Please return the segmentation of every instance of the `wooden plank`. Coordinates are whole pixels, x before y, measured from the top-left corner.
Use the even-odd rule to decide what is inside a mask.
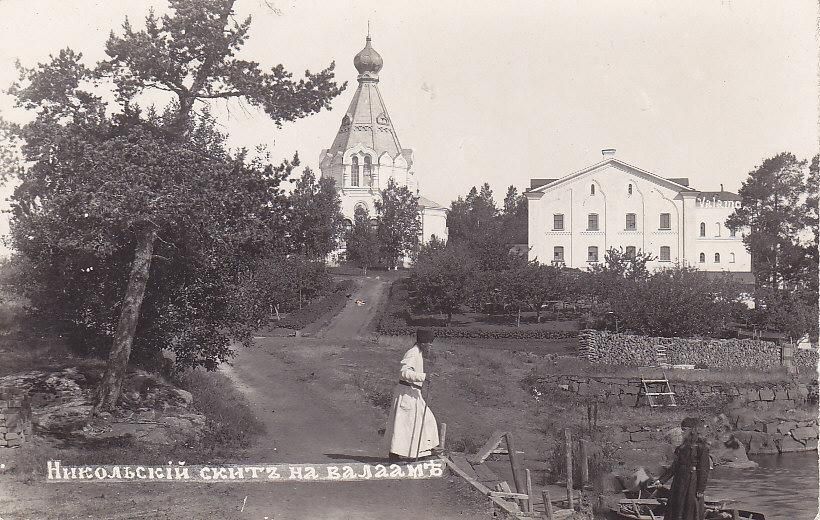
[[[480,480],[478,476],[472,466],[468,461],[466,455],[455,454],[450,455],[451,460],[463,470],[466,474],[471,476],[473,479]]]
[[[523,474],[523,466],[518,452],[516,451],[513,439],[511,434],[507,433],[505,436],[508,450],[515,490],[518,493],[524,493],[526,490],[526,486]],[[526,501],[522,500],[520,505],[522,510],[526,511],[528,508]]]
[[[441,461],[442,459],[452,471],[464,479],[477,490],[488,497],[491,502],[514,517],[518,511],[516,507],[504,500],[489,495],[490,490],[482,484],[469,477],[447,457],[441,457]]]
[[[542,492],[542,496],[544,503],[547,520],[553,520],[553,513],[551,499],[548,490],[544,489]]]
[[[486,459],[498,446],[501,441],[508,432],[501,430],[495,430],[490,436],[483,446],[478,451],[476,454],[467,459],[473,464],[482,464]]]
[[[581,486],[582,490],[589,482],[589,467],[588,448],[586,439],[582,439],[579,441],[580,445],[580,458]]]
[[[511,492],[501,491],[490,491],[488,495],[493,496],[500,498],[521,499],[526,499],[529,497],[524,494]]]
[[[572,451],[572,441],[571,432],[569,429],[565,429],[566,466],[566,471],[567,477],[566,481],[567,499],[569,509],[574,509],[573,496],[573,474]]]
[[[531,473],[529,469],[525,469],[526,480],[527,508],[527,512],[533,513],[534,509],[534,499],[533,495],[532,484]]]
[[[447,427],[446,423],[441,422],[440,432],[440,436],[439,434],[440,439],[439,446],[443,449],[445,449],[446,439]]]

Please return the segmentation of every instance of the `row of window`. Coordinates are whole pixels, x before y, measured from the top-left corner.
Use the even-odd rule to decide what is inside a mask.
[[[633,193],[633,186],[631,183],[627,185],[627,195],[631,196]],[[591,184],[590,187],[590,195],[591,195],[595,196],[596,192],[595,184]]]
[[[358,156],[353,156],[351,162],[351,166],[350,185],[355,187],[362,186],[372,186],[372,160],[369,155],[365,155],[363,161],[363,179],[360,173],[360,165]]]
[[[701,222],[699,229],[699,237],[706,237],[706,228],[707,226],[705,222]],[[721,234],[722,226],[720,222],[715,222],[715,236],[720,238]],[[736,230],[729,227],[730,237],[736,237]]]
[[[671,248],[668,246],[661,246],[660,248],[658,260],[662,262],[667,262],[671,261]],[[599,262],[599,248],[596,246],[589,246],[587,262]],[[554,262],[564,263],[565,259],[563,246],[554,246]],[[634,258],[637,253],[636,247],[632,246],[626,246],[625,251],[627,257]],[[706,263],[706,255],[702,251],[699,256],[699,263]],[[720,253],[714,253],[714,263],[721,263],[721,258]],[[735,263],[735,253],[729,253],[729,263]]]
[[[659,217],[659,230],[671,230],[671,213],[661,213]],[[599,231],[599,215],[591,212],[588,216],[588,222],[587,231]],[[625,229],[632,231],[637,230],[637,219],[635,213],[627,213],[625,220]],[[564,214],[554,214],[553,231],[564,231]]]

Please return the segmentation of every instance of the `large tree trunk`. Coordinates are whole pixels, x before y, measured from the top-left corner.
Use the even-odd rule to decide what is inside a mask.
[[[130,354],[148,279],[156,234],[156,230],[153,226],[141,235],[136,246],[128,284],[121,311],[119,320],[104,376],[100,386],[95,410],[110,410],[114,408],[120,396]]]

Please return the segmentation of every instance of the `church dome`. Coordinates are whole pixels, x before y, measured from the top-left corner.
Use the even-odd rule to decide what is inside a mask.
[[[366,45],[354,58],[354,65],[361,76],[368,76],[378,79],[378,73],[382,68],[383,64],[383,60],[379,53],[374,50],[371,45],[371,39],[369,34],[366,39]]]

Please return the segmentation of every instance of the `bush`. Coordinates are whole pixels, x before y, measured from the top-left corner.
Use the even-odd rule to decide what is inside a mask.
[[[275,323],[279,327],[300,330],[315,322],[327,313],[334,312],[339,312],[345,305],[349,296],[356,287],[354,280],[345,280],[337,283],[332,292],[315,300],[306,306],[290,314],[281,320]]]

